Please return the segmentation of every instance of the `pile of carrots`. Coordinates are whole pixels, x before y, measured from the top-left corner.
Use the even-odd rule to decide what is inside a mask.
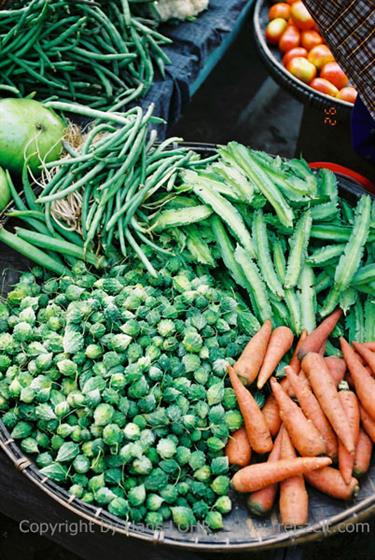
[[[272,510],[279,492],[280,522],[286,526],[299,526],[308,523],[308,497],[306,483],[320,491],[337,499],[348,500],[356,496],[359,490],[358,480],[369,468],[375,435],[375,342],[349,344],[344,338],[340,339],[342,357],[325,357],[325,345],[342,314],[341,310],[336,310],[311,333],[302,333],[289,364],[285,369],[285,377],[279,382],[273,374],[282,359],[293,346],[293,334],[287,326],[273,329],[270,321],[266,321],[258,332],[250,341],[233,367],[228,366],[228,372],[245,424],[233,434],[226,447],[226,454],[230,464],[239,467],[231,482],[236,491],[248,494],[247,503],[251,513],[264,516]],[[271,393],[261,410],[247,386],[255,383],[258,389],[270,381]]]

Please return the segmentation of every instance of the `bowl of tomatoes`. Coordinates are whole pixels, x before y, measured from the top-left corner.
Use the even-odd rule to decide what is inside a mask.
[[[257,0],[254,12],[254,25],[256,40],[261,56],[276,80],[301,100],[319,106],[332,106],[339,107],[343,110],[351,110],[356,99],[357,92],[351,83],[348,77],[335,59],[316,23],[301,0],[286,0],[282,2],[273,2],[269,0]]]

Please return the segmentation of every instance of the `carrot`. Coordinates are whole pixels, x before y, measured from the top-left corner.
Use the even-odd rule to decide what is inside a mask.
[[[232,434],[229,439],[225,449],[225,453],[228,459],[230,465],[236,465],[242,467],[246,466],[250,464],[251,456],[251,449],[245,428],[241,427]]]
[[[351,391],[347,390],[339,391],[339,397],[349,422],[349,428],[352,432],[355,445],[356,447],[358,441],[360,424],[360,416],[358,400],[355,394]],[[340,440],[338,452],[339,466],[339,470],[346,484],[350,484],[352,476],[355,455],[349,453]]]
[[[273,394],[270,394],[267,399],[265,404],[262,409],[262,412],[269,430],[273,437],[279,433],[281,422],[280,414],[278,405]]]
[[[291,359],[289,363],[289,366],[293,368],[297,374],[299,373],[301,368],[301,364],[299,359],[298,356],[298,352],[303,342],[307,336],[307,330],[303,330],[300,337],[293,354]],[[296,396],[295,395],[292,388],[289,383],[289,386],[288,383],[286,376],[285,378],[286,382],[288,393],[292,398]]]
[[[294,336],[290,328],[283,326],[277,328],[272,332],[266,354],[258,376],[257,385],[258,389],[262,388],[270,377],[285,354],[289,351],[293,344]]]
[[[298,526],[306,524],[308,520],[308,494],[306,489],[303,475],[296,475],[285,480],[280,483],[280,496],[279,500],[280,518],[282,524],[290,526]],[[283,430],[281,448],[281,459],[296,459],[296,453],[293,447],[288,434],[286,430]]]
[[[246,346],[241,355],[233,367],[237,374],[246,385],[251,384],[256,379],[263,362],[272,331],[272,324],[270,320],[267,320],[262,326],[260,330],[253,336]]]
[[[364,408],[360,404],[360,416],[362,425],[364,429],[367,434],[371,439],[374,444],[375,442],[375,422],[370,416]]]
[[[353,468],[353,472],[356,477],[360,477],[368,471],[370,465],[373,445],[371,440],[369,436],[360,428],[359,436],[356,449],[354,463]]]
[[[306,418],[302,410],[286,393],[277,382],[274,377],[271,381],[272,391],[279,406],[280,412],[280,416],[282,420],[294,446],[302,456],[316,456],[326,454],[326,447],[323,439],[318,431],[312,422]]]
[[[320,469],[331,464],[331,459],[327,457],[299,457],[295,459],[280,460],[273,462],[267,462],[254,464],[240,470],[233,476],[232,481],[233,488],[239,492],[253,492],[291,477],[306,473],[316,469]]]
[[[354,342],[352,343],[355,349],[368,365],[373,375],[375,374],[375,353],[365,347],[363,347],[358,343]]]
[[[346,365],[345,361],[341,358],[334,356],[324,357],[327,366],[328,366],[329,371],[337,386],[344,378],[346,370]]]
[[[349,423],[341,403],[336,386],[330,374],[324,358],[317,353],[308,353],[302,361],[302,367],[308,378],[313,391],[318,400],[321,407],[338,437],[350,453],[354,453],[354,444],[353,435],[350,431],[349,427]]]
[[[326,342],[328,341],[325,341],[320,348],[318,352],[320,355],[324,357],[326,349]]]
[[[351,478],[351,482],[347,485],[338,470],[331,467],[326,467],[314,472],[305,473],[305,480],[312,486],[318,490],[335,498],[345,500],[349,500],[358,494],[359,488],[358,482],[355,478]]]
[[[361,404],[366,410],[373,420],[375,420],[375,380],[369,373],[361,363],[356,353],[346,340],[341,336],[340,341],[342,351],[353,381],[356,393]]]
[[[319,403],[315,396],[303,371],[303,369],[298,377],[292,368],[286,368],[289,381],[294,390],[302,410],[306,417],[311,420],[314,425],[323,438],[325,442],[327,454],[334,460],[337,456],[338,447],[336,436],[331,426],[323,412]]]
[[[267,453],[271,451],[273,444],[270,432],[262,412],[252,395],[244,386],[239,379],[236,373],[232,367],[228,366],[229,377],[233,388],[235,392],[239,408],[243,417],[246,431],[251,448],[256,452],[260,454]]]
[[[362,347],[369,349],[371,351],[375,351],[375,341],[373,342],[368,342],[360,343]]]
[[[298,357],[298,353],[303,343],[307,336],[308,335],[307,330],[303,330],[301,334],[292,357],[288,366],[294,369],[296,373],[299,373],[301,366],[300,360]]]
[[[337,309],[330,315],[325,319],[322,322],[317,328],[308,335],[301,347],[297,356],[302,360],[307,353],[312,352],[319,352],[322,347],[326,342],[329,336],[334,329],[342,314],[341,309]]]
[[[251,513],[258,516],[264,516],[272,509],[276,496],[278,487],[277,482],[250,494],[247,500],[247,506]],[[280,459],[281,442],[282,438],[283,430],[281,429],[276,439],[272,450],[268,458],[267,462],[274,462]]]

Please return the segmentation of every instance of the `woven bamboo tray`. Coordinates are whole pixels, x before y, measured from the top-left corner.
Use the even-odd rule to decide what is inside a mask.
[[[346,114],[353,108],[353,104],[316,91],[307,84],[299,80],[286,70],[282,63],[282,56],[277,46],[271,45],[265,40],[265,31],[268,21],[268,10],[273,3],[269,0],[257,0],[255,6],[253,19],[254,23],[254,30],[256,42],[260,56],[270,72],[275,81],[285,88],[298,99],[304,103],[323,108],[333,107],[341,113]]]
[[[371,470],[362,481],[360,493],[356,499],[347,503],[332,499],[310,488],[309,524],[301,528],[285,529],[278,522],[277,511],[273,512],[271,516],[261,519],[249,516],[245,504],[245,497],[236,495],[232,496],[234,507],[232,513],[224,518],[224,530],[209,534],[201,525],[188,532],[180,532],[171,523],[165,524],[162,530],[151,530],[145,526],[128,523],[110,514],[101,508],[83,503],[56,484],[40,474],[38,469],[30,459],[23,454],[0,420],[0,447],[18,469],[43,492],[77,515],[104,528],[127,536],[154,543],[204,551],[219,551],[223,552],[266,549],[299,544],[323,538],[344,530],[353,531],[354,524],[362,521],[369,516],[375,513],[375,461],[373,461]],[[0,293],[5,294],[16,281],[21,271],[27,269],[28,261],[13,252],[0,247]],[[348,180],[339,178],[341,195],[354,200],[364,190]],[[204,155],[212,153],[213,145],[187,144]]]

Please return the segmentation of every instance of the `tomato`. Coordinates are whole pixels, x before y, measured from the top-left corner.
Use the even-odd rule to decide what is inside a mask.
[[[301,34],[301,44],[305,49],[310,50],[314,47],[323,43],[323,37],[317,31],[313,30],[306,30],[308,31],[303,31]]]
[[[273,44],[278,44],[280,39],[284,32],[287,26],[286,20],[281,18],[276,18],[268,23],[265,34],[267,41]]]
[[[309,83],[315,78],[317,71],[315,66],[305,58],[301,57],[296,57],[298,58],[294,58],[288,63],[287,68],[295,77],[306,83]]]
[[[290,61],[294,58],[299,57],[307,58],[307,50],[301,47],[297,47],[290,50],[285,54],[282,60],[284,66],[286,67]]]
[[[318,77],[312,80],[309,85],[314,89],[322,93],[335,97],[338,93],[338,89],[329,81],[323,78]]]
[[[282,35],[279,42],[279,48],[282,52],[286,52],[290,50],[299,46],[300,42],[300,33],[298,29],[294,26],[288,26]]]
[[[298,1],[299,0],[286,0],[288,4],[292,5],[294,3]]]
[[[339,90],[345,87],[350,82],[347,76],[341,68],[337,62],[330,62],[325,64],[321,71],[321,77],[329,81]]]
[[[315,28],[315,23],[313,19],[305,6],[302,1],[299,0],[291,5],[291,16],[295,24],[299,29],[303,30],[307,30]]]
[[[275,4],[269,9],[268,16],[269,14],[269,20],[272,20],[278,18],[282,18],[286,20],[290,19],[290,15],[291,9],[289,4],[284,2],[279,2]]]
[[[326,63],[334,61],[334,57],[327,45],[322,44],[312,48],[308,54],[308,60],[312,63],[320,70]]]
[[[337,98],[354,104],[356,100],[357,96],[357,92],[355,88],[350,86],[348,86],[343,88],[338,92],[337,97]]]

